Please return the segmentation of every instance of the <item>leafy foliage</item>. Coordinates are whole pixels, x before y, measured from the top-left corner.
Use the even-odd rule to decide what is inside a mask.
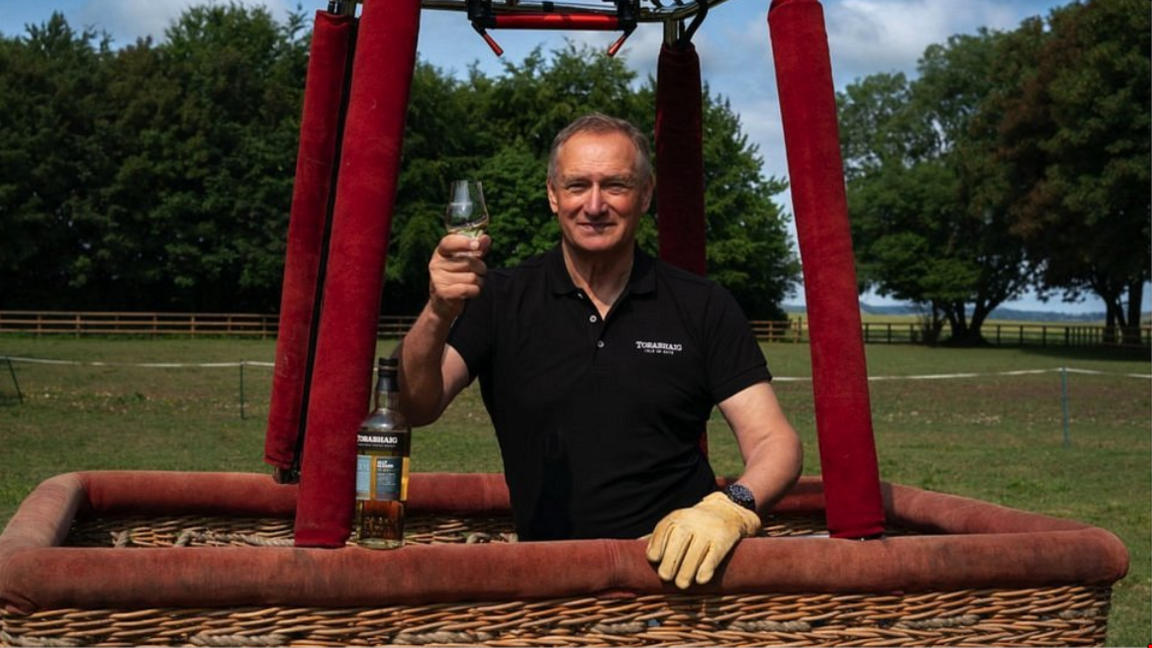
[[[1051,30],[1038,40],[1035,70],[1029,80],[1003,100],[1006,116],[998,135],[996,152],[1010,175],[1007,186],[1016,232],[1023,237],[1028,253],[1040,271],[1040,288],[1074,297],[1090,289],[1106,302],[1109,325],[1127,328],[1140,323],[1143,286],[1150,278],[1152,240],[1149,230],[1152,213],[1152,180],[1149,169],[1152,114],[1149,82],[1152,23],[1146,3],[1135,0],[1099,0],[1055,10],[1049,19]],[[1031,32],[1039,32],[1041,25],[1029,25]]]
[[[0,157],[6,171],[0,180],[1,308],[161,309],[271,312],[278,306],[309,41],[301,14],[279,25],[264,8],[211,4],[189,8],[169,26],[163,43],[142,40],[115,52],[99,34],[73,32],[60,14],[22,38],[0,39]],[[473,67],[462,81],[422,61],[415,66],[386,276],[386,312],[414,313],[427,296],[427,262],[443,230],[441,215],[448,182],[464,176],[484,181],[492,216],[492,265],[515,264],[555,244],[559,233],[544,193],[546,158],[553,135],[576,116],[596,109],[628,119],[650,133],[654,122],[654,80],[640,83],[622,61],[570,44],[547,55],[538,49],[492,78]],[[761,164],[728,106],[706,93],[705,105],[710,265],[754,316],[773,316],[799,275],[779,208],[771,200],[783,183],[760,179]],[[641,245],[654,253],[657,233],[651,218],[641,230]]]
[[[980,343],[980,326],[994,307],[1032,286],[1073,299],[1090,289],[1108,304],[1109,320],[1122,326],[1139,322],[1141,289],[1149,279],[1150,158],[1149,151],[1149,12],[1138,0],[1095,0],[1055,10],[1046,22],[1030,18],[1013,31],[957,36],[925,50],[915,81],[898,74],[876,74],[852,84],[840,95],[842,148],[846,164],[849,206],[862,283],[880,293],[923,304],[930,310],[934,331],[947,322],[958,343]]]

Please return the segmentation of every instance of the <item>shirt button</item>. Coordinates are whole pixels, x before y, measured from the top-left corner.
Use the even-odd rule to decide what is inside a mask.
[[[597,346],[598,348],[602,348],[605,346],[605,342],[603,340],[599,340],[598,342],[597,340]]]
[[[596,323],[598,319],[599,318],[595,315],[591,315],[588,320],[592,323]]]

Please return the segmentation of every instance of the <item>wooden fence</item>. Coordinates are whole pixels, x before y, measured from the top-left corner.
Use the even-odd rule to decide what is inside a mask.
[[[196,337],[200,336],[275,337],[279,318],[275,315],[195,313],[99,312],[24,311],[0,311],[0,333],[24,333],[38,335],[104,336],[125,335],[154,337],[171,335]]]
[[[0,333],[17,333],[33,335],[110,336],[122,335],[152,337],[169,336],[224,336],[274,338],[278,331],[278,316],[262,314],[14,311],[0,311]],[[1108,332],[1105,326],[1072,324],[1011,324],[985,323],[982,330],[987,341],[995,346],[1027,346],[1080,347],[1121,346],[1119,331]],[[899,323],[864,322],[862,332],[866,344],[922,343],[923,339],[921,325],[915,322]],[[807,318],[800,317],[787,321],[751,321],[757,339],[770,342],[805,343],[809,342]],[[416,319],[412,316],[382,316],[377,324],[380,338],[402,338]],[[1152,343],[1152,326],[1142,325],[1139,331],[1140,346],[1147,347]]]
[[[1121,330],[1098,325],[1038,323],[1022,323],[1004,324],[986,321],[980,330],[988,344],[999,347],[1147,347],[1152,344],[1152,325],[1142,325],[1128,336],[1130,340],[1138,337],[1139,343],[1125,340]],[[864,322],[863,327],[864,343],[924,343],[924,333],[920,324],[911,322],[903,323],[876,323]],[[948,332],[945,326],[942,342],[947,339]]]

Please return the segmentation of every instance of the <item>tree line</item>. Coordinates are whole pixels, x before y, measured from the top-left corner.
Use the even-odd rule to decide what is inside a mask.
[[[1147,1],[1139,0],[1087,0],[1053,10],[1048,17],[1025,20],[1016,30],[955,36],[924,51],[915,80],[898,73],[875,74],[859,80],[838,95],[851,222],[861,284],[882,294],[927,306],[931,336],[948,324],[954,341],[979,342],[981,324],[996,306],[1033,288],[1042,295],[1071,299],[1093,293],[1106,304],[1107,326],[1138,344],[1143,288],[1150,278],[1150,216],[1152,209],[1150,170],[1150,38],[1152,27]]]
[[[0,308],[273,312],[278,308],[310,34],[303,15],[293,14],[281,25],[262,7],[214,4],[187,9],[168,29],[163,43],[144,39],[114,50],[104,34],[73,30],[60,13],[21,36],[0,39],[0,242]],[[414,71],[383,301],[386,314],[416,314],[427,297],[427,262],[440,236],[449,180],[466,177],[482,180],[487,188],[494,245],[488,261],[495,266],[517,263],[553,245],[560,236],[544,192],[547,153],[553,135],[576,116],[595,109],[626,118],[652,134],[655,120],[655,80],[637,78],[622,61],[571,44],[548,53],[537,50],[491,77],[472,65],[460,79],[421,60]],[[762,177],[762,162],[726,101],[704,92],[704,129],[709,274],[727,286],[752,318],[785,318],[779,305],[798,281],[799,266],[788,235],[786,218],[772,198],[786,187],[781,180]],[[657,246],[655,219],[645,219],[639,243],[654,254]]]
[[[277,23],[263,7],[214,4],[186,9],[170,26],[160,44],[146,38],[114,50],[106,34],[71,28],[62,14],[0,43],[0,308],[275,312],[278,306],[310,35],[303,13]],[[838,94],[850,216],[861,287],[924,306],[930,337],[950,325],[954,342],[978,342],[982,322],[995,307],[1030,288],[1057,299],[1096,294],[1107,304],[1108,325],[1121,330],[1139,323],[1142,287],[1150,278],[1149,13],[1143,0],[1089,0],[1025,21],[1016,30],[957,36],[924,51],[914,80],[898,73],[870,74]],[[414,73],[383,301],[386,314],[415,314],[427,295],[426,263],[443,229],[441,218],[448,180],[461,177],[481,178],[489,189],[493,265],[513,264],[549,247],[559,236],[542,187],[551,136],[577,114],[598,109],[632,120],[649,134],[654,130],[655,79],[639,79],[622,61],[571,44],[547,53],[537,50],[493,76],[471,66],[459,77],[419,60]],[[783,318],[780,304],[799,284],[799,265],[787,232],[787,217],[773,199],[786,184],[762,175],[763,164],[726,100],[705,89],[704,115],[708,269],[756,320]],[[659,204],[639,232],[641,245],[654,253]]]

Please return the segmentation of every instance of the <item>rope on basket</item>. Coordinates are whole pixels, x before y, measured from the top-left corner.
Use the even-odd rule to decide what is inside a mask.
[[[174,542],[174,546],[180,547],[187,546],[194,542],[216,542],[225,544],[235,542],[258,546],[293,546],[293,540],[284,538],[270,538],[254,534],[220,533],[209,531],[200,531],[189,529],[182,532]]]
[[[397,645],[441,645],[482,643],[492,640],[495,636],[490,633],[484,632],[471,633],[465,632],[438,631],[425,633],[409,632],[401,632],[395,636],[392,642]]]
[[[258,534],[203,531],[192,529],[184,529],[173,542],[172,547],[185,547],[197,543],[238,544],[257,546],[286,547],[295,545],[291,538],[276,538]],[[472,532],[464,540],[466,544],[484,544],[496,542],[513,543],[519,541],[516,533],[496,533]],[[113,548],[126,548],[134,543],[131,530],[109,531]]]
[[[768,620],[756,620],[752,621],[735,621],[730,624],[729,629],[738,631],[758,633],[761,632],[778,632],[792,633],[809,632],[812,628],[810,623],[803,621],[787,621],[783,622]]]
[[[255,534],[227,533],[220,533],[212,531],[199,531],[191,529],[183,530],[172,544],[176,547],[185,547],[197,542],[228,544],[236,543],[257,546],[268,546],[279,547],[294,546],[291,538],[272,538]],[[110,532],[114,548],[124,548],[130,546],[133,542],[130,530]]]
[[[494,542],[506,542],[511,543],[518,542],[518,535],[515,533],[502,533],[494,534],[483,532],[473,532],[468,535],[465,540],[465,544],[484,544]]]
[[[190,638],[189,642],[196,646],[221,647],[272,646],[287,646],[291,638],[287,635],[274,633],[266,635],[229,635],[199,634]]]
[[[0,629],[0,644],[7,646],[34,647],[57,648],[73,648],[82,645],[75,640],[31,637],[13,635]]]
[[[981,620],[977,615],[970,614],[953,617],[939,618],[920,620],[903,620],[898,622],[895,627],[911,629],[934,629],[958,627],[974,625]]]

